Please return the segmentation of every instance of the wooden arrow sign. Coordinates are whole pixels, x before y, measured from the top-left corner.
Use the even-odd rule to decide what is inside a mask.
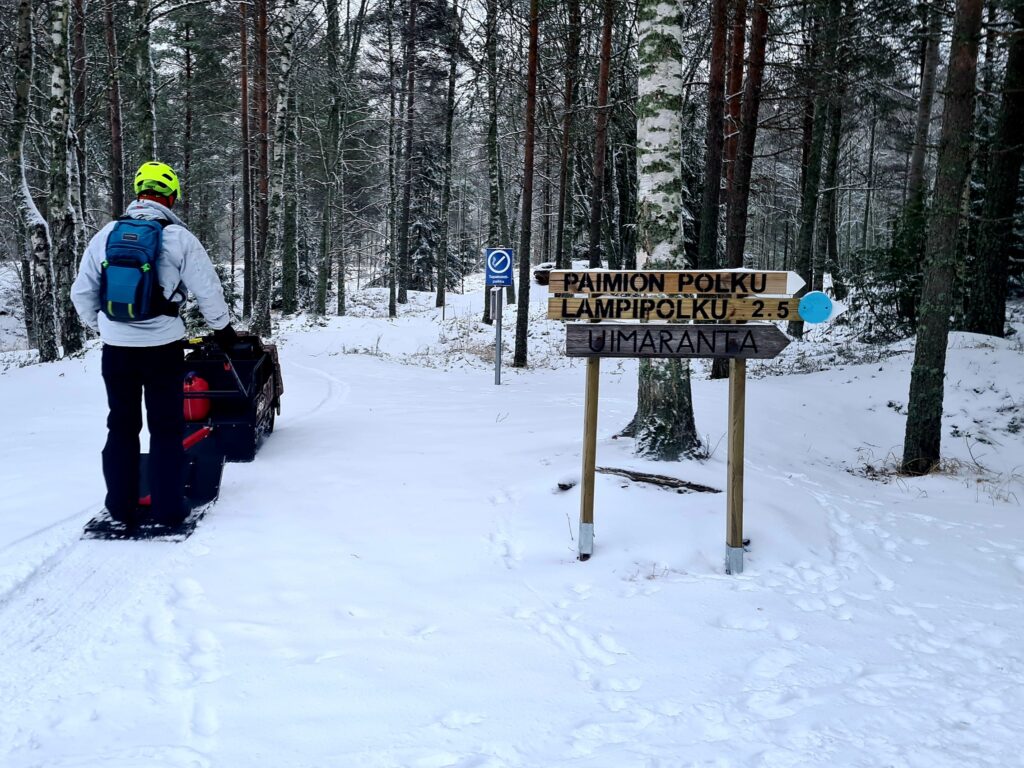
[[[798,299],[714,297],[685,298],[675,297],[631,296],[623,297],[549,298],[547,318],[551,319],[572,320],[639,320],[665,321],[674,320],[717,321],[778,320],[797,319]]]
[[[737,270],[700,271],[627,271],[623,270],[557,271],[550,272],[548,291],[555,293],[654,294],[673,294],[792,295],[799,291],[805,284],[796,272]]]
[[[567,324],[567,355],[571,357],[640,357],[663,358],[701,358],[714,357],[766,359],[776,357],[789,343],[788,337],[774,325],[760,324],[728,325],[690,325],[610,324]]]

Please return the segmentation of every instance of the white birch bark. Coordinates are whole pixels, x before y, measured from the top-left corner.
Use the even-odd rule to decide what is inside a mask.
[[[680,133],[683,90],[682,10],[679,3],[660,0],[640,0],[638,18],[639,68],[637,114],[638,213],[637,269],[642,269],[650,262],[664,266],[683,267],[682,222],[683,218]]]
[[[58,321],[61,341],[65,354],[72,354],[82,348],[84,339],[82,326],[70,298],[70,287],[74,279],[78,249],[77,236],[79,228],[78,217],[71,195],[71,182],[77,178],[70,108],[70,76],[68,24],[70,16],[70,0],[52,0],[50,7],[51,70],[49,105],[50,138],[52,146],[48,201],[47,205],[52,243],[51,257],[56,278],[54,292],[57,299]]]
[[[285,212],[284,197],[287,160],[286,152],[289,135],[288,129],[289,121],[288,107],[294,49],[294,39],[296,0],[284,0],[279,21],[281,37],[274,120],[274,138],[272,146],[272,171],[269,218],[270,226],[270,265],[283,261],[283,236]],[[272,266],[267,272],[273,272]]]
[[[683,223],[686,212],[683,206],[680,138],[684,88],[683,67],[683,21],[681,4],[656,0],[640,0],[638,15],[639,68],[637,114],[638,211],[637,216],[637,268],[663,268],[678,269],[687,267],[683,237]],[[698,455],[701,447],[694,423],[689,361],[676,359],[662,360],[645,358],[640,361],[637,413],[628,431],[636,437],[636,453],[660,460],[675,460]]]
[[[33,322],[40,360],[45,362],[57,359],[58,349],[52,275],[50,260],[50,236],[48,224],[39,211],[32,196],[27,176],[24,147],[26,129],[31,106],[30,97],[34,61],[33,10],[32,0],[18,0],[17,39],[15,55],[15,99],[12,117],[12,128],[8,145],[8,158],[17,212],[31,253],[31,288],[33,299]]]

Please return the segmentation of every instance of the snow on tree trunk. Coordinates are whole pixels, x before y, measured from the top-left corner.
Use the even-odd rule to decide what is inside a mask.
[[[510,245],[501,241],[499,207],[500,203],[498,173],[497,92],[496,62],[497,58],[497,0],[487,0],[486,5],[485,30],[485,50],[487,81],[487,128],[485,140],[488,190],[487,205],[487,229],[485,246],[492,247]],[[492,324],[490,293],[486,289],[483,307],[482,323]]]
[[[287,120],[286,143],[284,155],[285,167],[283,185],[284,201],[282,219],[282,289],[283,311],[288,314],[293,314],[299,310],[298,293],[298,276],[299,268],[297,219],[298,209],[298,136],[297,129],[298,119],[295,93],[293,89],[290,94]],[[340,301],[343,305],[343,293]]]
[[[86,0],[73,0],[72,29],[72,48],[71,69],[73,81],[73,111],[75,166],[75,177],[78,183],[74,188],[74,207],[80,213],[76,221],[78,242],[85,242],[85,218],[92,219],[87,202],[87,180],[88,164],[86,120],[87,100],[87,82],[86,9]]]
[[[11,179],[14,184],[14,196],[20,222],[25,231],[31,256],[31,287],[33,295],[34,313],[33,326],[35,330],[40,360],[44,362],[57,360],[58,348],[55,306],[50,258],[50,235],[47,223],[40,213],[32,197],[27,177],[24,148],[26,129],[31,108],[30,97],[34,61],[33,8],[31,0],[18,0],[17,39],[15,54],[15,97],[12,116],[8,155]]]
[[[279,50],[279,65],[274,116],[274,138],[272,146],[272,174],[269,211],[269,258],[270,272],[276,263],[282,263],[282,273],[290,269],[284,262],[284,234],[286,213],[285,198],[285,188],[288,165],[289,122],[291,118],[289,111],[291,80],[291,68],[293,59],[296,0],[285,0],[278,21],[280,33]]]
[[[958,0],[950,51],[939,149],[933,193],[932,213],[929,219],[925,249],[924,281],[921,295],[914,363],[912,368],[902,470],[916,476],[931,471],[939,461],[946,353],[956,264],[957,237],[965,184],[968,176],[972,149],[978,40],[981,22],[982,0]]]
[[[638,195],[637,236],[637,268],[687,268],[683,237],[683,217],[689,216],[682,203],[681,145],[680,140],[684,85],[682,67],[682,11],[679,5],[667,5],[657,0],[641,0],[638,15],[639,68],[637,114]],[[700,443],[694,420],[688,360],[661,360],[645,358],[640,363],[637,413],[632,426],[638,453],[660,460],[674,460],[699,453]]]
[[[251,327],[254,333],[263,336],[271,334],[271,318],[270,313],[273,265],[270,247],[269,184],[270,171],[269,144],[269,83],[268,60],[269,37],[268,20],[268,0],[257,0],[255,34],[257,47],[256,112],[258,124],[258,157],[257,180],[258,200],[257,219],[258,223],[257,246],[254,262],[256,276]]]
[[[700,223],[700,235],[697,267],[709,268],[715,265],[717,258],[718,230],[724,135],[726,26],[729,0],[713,0],[711,14],[712,39],[708,91],[708,105],[703,202]]]
[[[73,205],[70,184],[76,177],[74,170],[74,146],[70,116],[70,80],[68,24],[70,16],[70,0],[53,0],[50,5],[51,69],[49,104],[49,130],[52,150],[50,168],[48,201],[47,206],[52,243],[51,258],[56,278],[54,290],[58,307],[58,322],[64,354],[71,354],[81,350],[84,340],[83,328],[70,298],[70,288],[75,276],[77,261],[77,213]]]
[[[512,364],[516,367],[526,367],[528,358],[528,341],[530,274],[530,260],[532,229],[535,129],[538,58],[538,39],[539,33],[538,0],[530,0],[529,38],[524,147],[524,165],[519,252],[519,283],[514,356]]]
[[[250,124],[250,100],[249,77],[250,68],[249,53],[248,12],[249,0],[241,0],[240,4],[240,115],[241,137],[240,155],[241,161],[243,228],[243,281],[242,309],[243,317],[247,318],[251,316],[255,273],[253,250],[252,165],[252,154]]]
[[[442,172],[442,187],[437,275],[437,290],[435,306],[445,307],[448,277],[449,253],[449,221],[450,215],[452,163],[452,145],[456,87],[458,41],[461,25],[457,0],[453,4],[450,23],[448,82],[445,106],[445,127]]]
[[[406,52],[405,56],[406,80],[404,135],[404,180],[402,194],[401,218],[398,235],[398,287],[397,302],[403,304],[408,302],[408,289],[411,278],[411,259],[409,234],[413,176],[412,170],[414,135],[416,118],[415,105],[416,71],[417,0],[410,0],[409,5],[406,32]]]

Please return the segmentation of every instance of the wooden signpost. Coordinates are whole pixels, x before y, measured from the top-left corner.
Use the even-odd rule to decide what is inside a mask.
[[[789,344],[789,338],[774,325],[704,325],[604,324],[587,325],[575,324],[567,326],[567,357],[640,357],[685,358],[719,357],[772,359]]]
[[[599,372],[600,357],[701,358],[725,357],[730,360],[727,483],[726,572],[735,575],[743,571],[743,483],[746,358],[774,358],[790,341],[776,325],[744,321],[800,319],[810,322],[822,321],[831,310],[831,299],[817,291],[798,301],[791,296],[805,284],[795,273],[742,270],[704,271],[620,271],[601,270],[581,272],[551,271],[548,292],[561,295],[549,297],[548,318],[589,322],[567,324],[566,355],[587,358],[587,365],[579,545],[579,560],[588,560],[593,553],[593,518]],[[802,310],[813,304],[813,315]],[[702,324],[683,323],[696,319]],[[564,294],[585,294],[579,297]]]
[[[566,320],[623,320],[632,319],[658,321],[684,320],[689,321],[709,321],[786,320],[796,315],[798,303],[796,299],[707,297],[695,298],[671,297],[604,297],[574,298],[551,298],[548,302],[548,318]]]

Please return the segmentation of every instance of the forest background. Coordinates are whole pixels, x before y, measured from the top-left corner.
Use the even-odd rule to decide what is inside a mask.
[[[0,257],[18,276],[25,336],[44,362],[81,351],[87,338],[69,302],[68,290],[87,239],[132,199],[125,183],[139,163],[156,158],[176,168],[185,192],[175,210],[207,247],[245,324],[267,336],[278,313],[345,314],[348,293],[371,285],[388,289],[390,316],[399,314],[411,291],[434,291],[438,306],[481,266],[481,247],[511,245],[518,259],[515,364],[526,367],[531,275],[536,264],[688,268],[746,267],[797,271],[812,289],[826,288],[850,305],[862,341],[881,344],[918,334],[902,470],[928,472],[938,460],[945,348],[950,328],[1004,336],[1007,297],[1020,290],[1024,259],[1024,214],[1019,195],[1024,129],[1024,2],[1007,0],[918,3],[907,0],[718,0],[672,3],[649,0],[274,0],[1,0],[0,5],[0,121],[7,150],[0,193]],[[643,361],[633,432],[640,452],[663,459],[701,455],[685,361]],[[799,320],[786,328],[797,339],[804,333]],[[487,301],[480,321],[492,322]]]

